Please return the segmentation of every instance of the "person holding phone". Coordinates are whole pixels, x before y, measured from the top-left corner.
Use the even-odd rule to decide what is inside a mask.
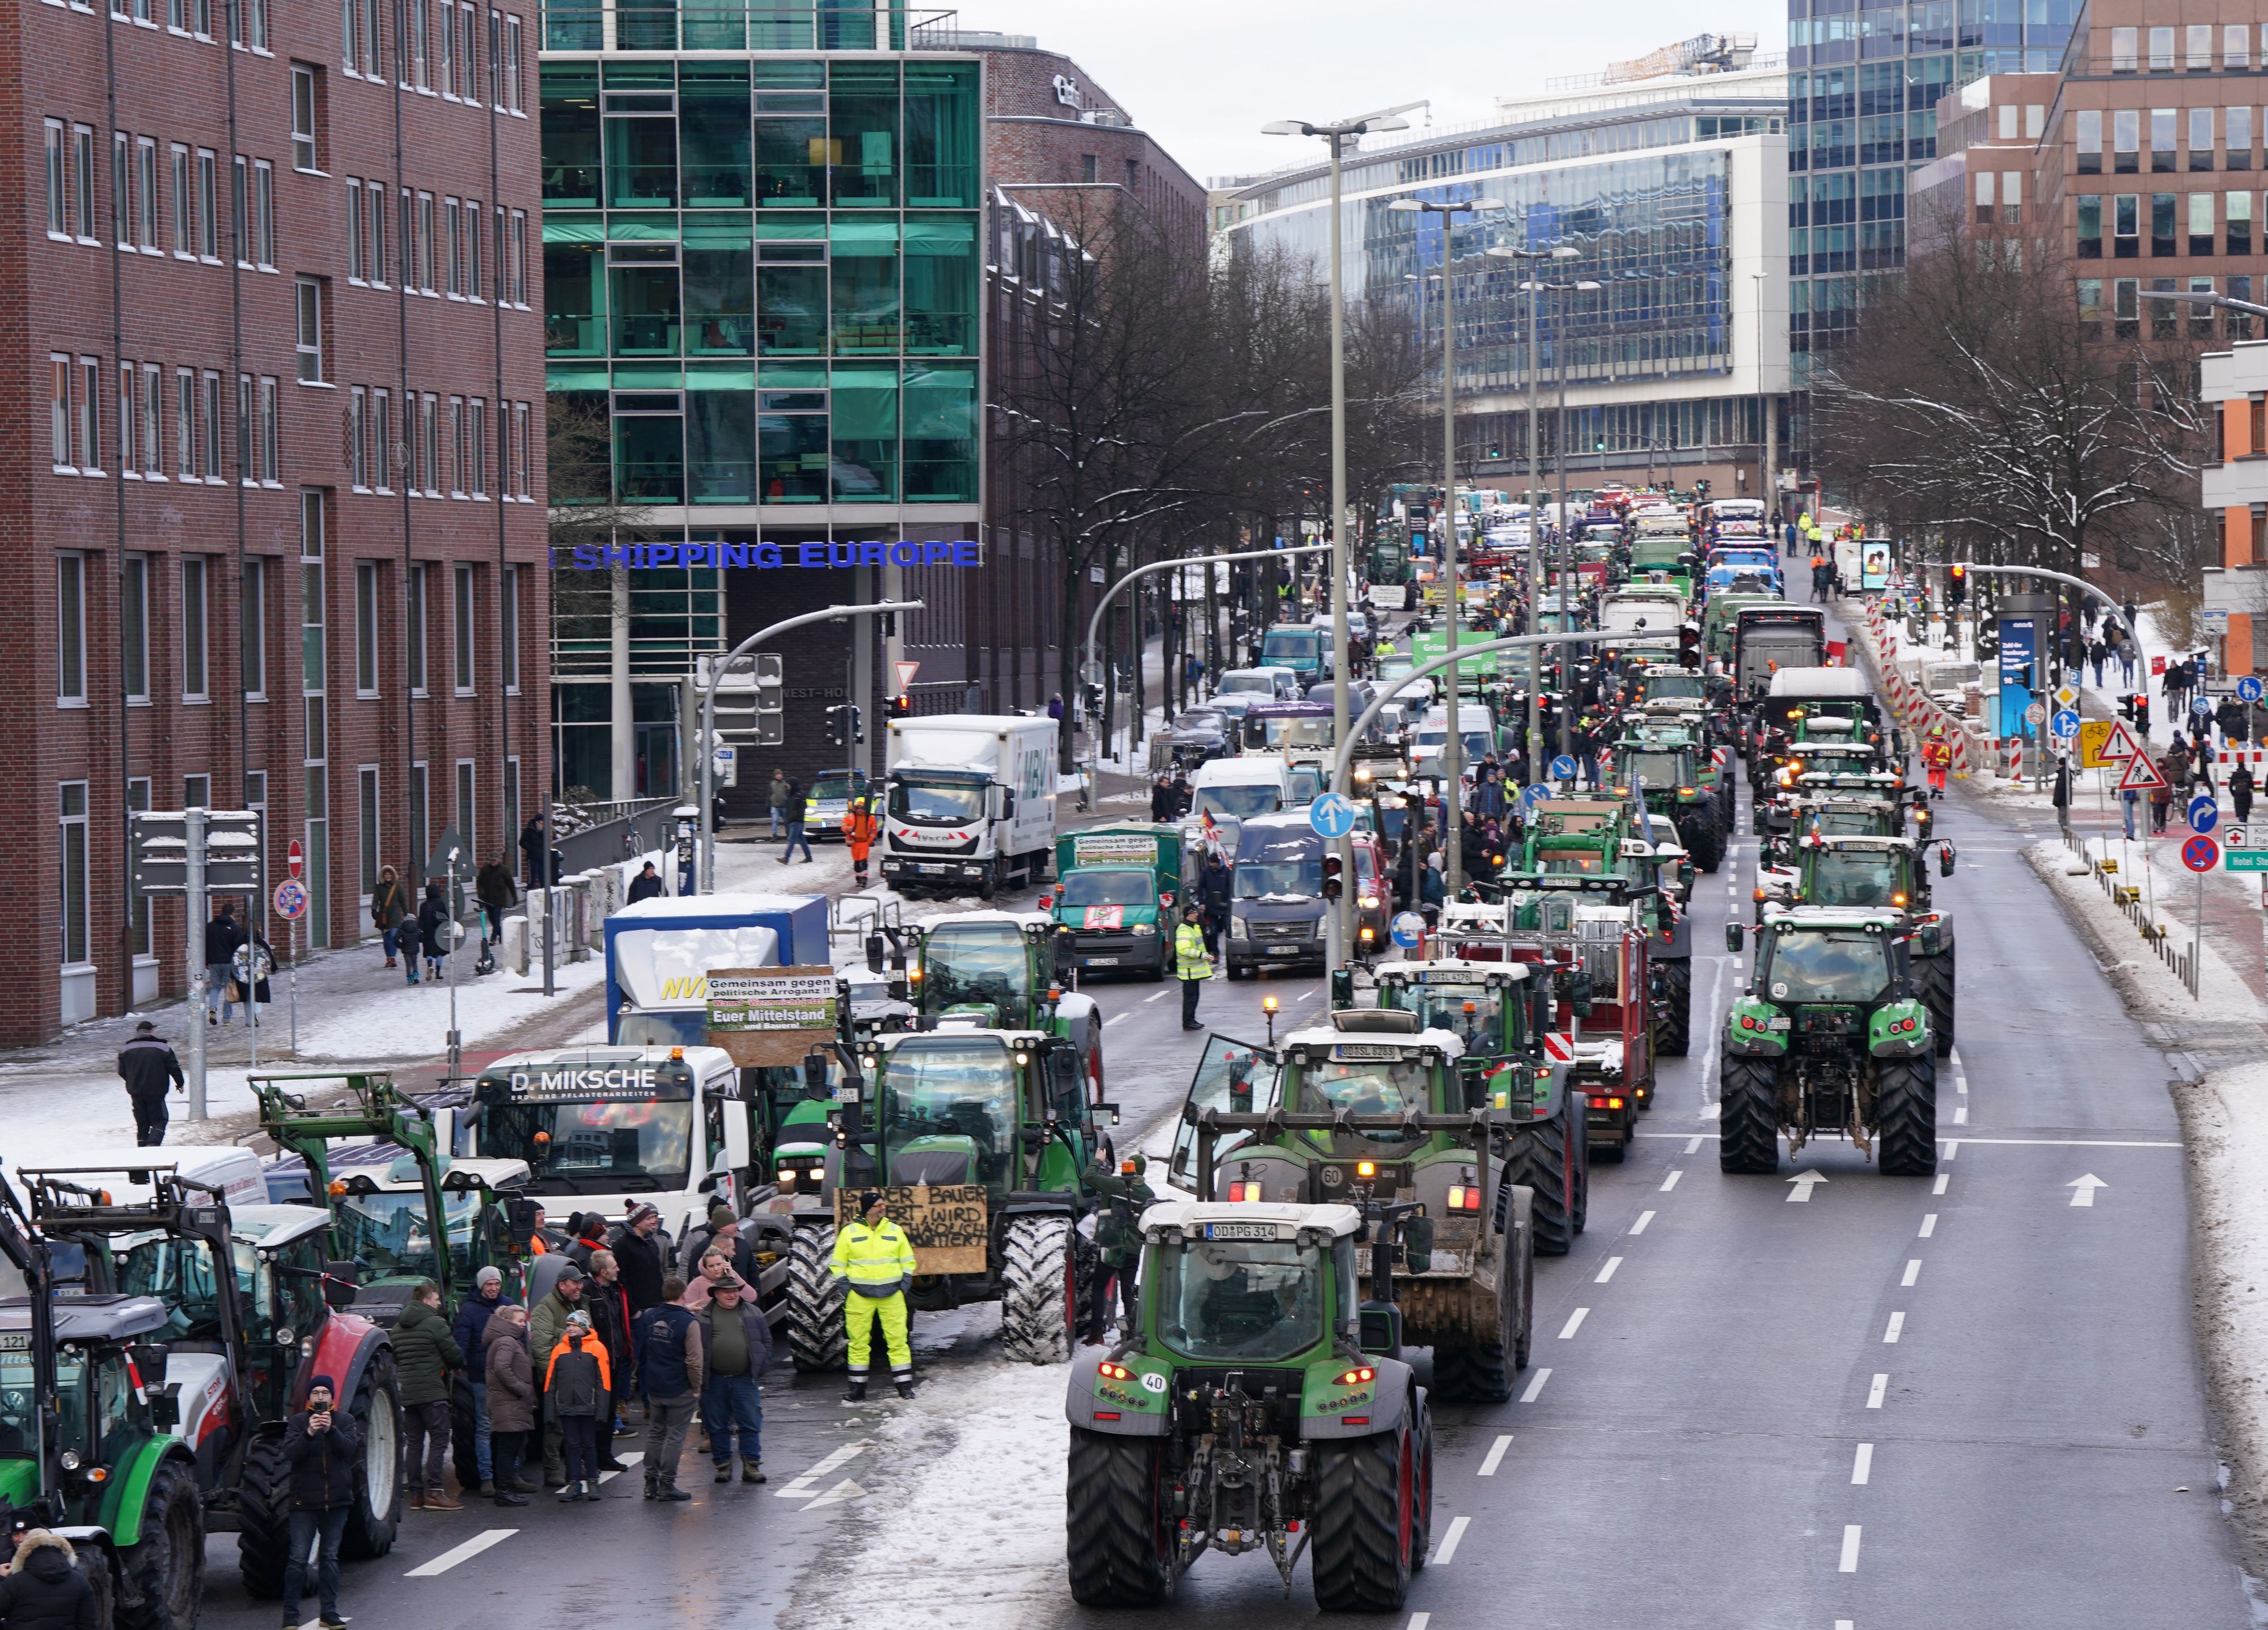
[[[320,1536],[317,1573],[320,1630],[341,1630],[345,1622],[339,1611],[339,1549],[361,1464],[362,1443],[352,1415],[335,1412],[335,1384],[330,1376],[319,1374],[312,1377],[303,1408],[290,1416],[282,1452],[290,1470],[290,1552],[285,1571],[282,1621],[285,1630],[298,1630],[309,1552]]]

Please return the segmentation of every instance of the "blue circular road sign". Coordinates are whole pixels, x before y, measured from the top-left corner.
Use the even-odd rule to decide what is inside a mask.
[[[1342,838],[1349,834],[1356,825],[1356,811],[1351,801],[1343,795],[1332,791],[1318,797],[1309,808],[1310,826],[1321,835],[1329,839]]]
[[[1563,754],[1554,759],[1550,767],[1551,775],[1557,780],[1571,780],[1577,775],[1577,764],[1573,757]]]
[[[2213,831],[2218,822],[2218,804],[2209,795],[2200,794],[2191,800],[2187,807],[2188,820],[2193,831],[2200,835]]]
[[[1405,950],[1415,948],[1423,939],[1425,924],[1423,917],[1418,913],[1406,911],[1395,915],[1390,926],[1390,936],[1396,945]]]
[[[1547,784],[1540,782],[1528,786],[1521,796],[1521,801],[1524,808],[1530,811],[1552,796],[1552,789]]]
[[[2257,676],[2247,675],[2238,679],[2235,684],[2235,691],[2238,697],[2247,702],[2257,702],[2262,699],[2264,693],[2263,681]]]
[[[2195,716],[2209,716],[2213,710],[2213,704],[2208,696],[2199,694],[2192,699],[2190,705],[2190,709]]]
[[[2072,709],[2060,709],[2053,716],[2052,723],[2053,734],[2062,738],[2073,738],[2080,733],[2080,716]]]

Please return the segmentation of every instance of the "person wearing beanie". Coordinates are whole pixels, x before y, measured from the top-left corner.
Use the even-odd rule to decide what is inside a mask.
[[[314,1552],[321,1630],[340,1630],[345,1622],[339,1611],[339,1548],[362,1470],[362,1443],[352,1413],[335,1411],[336,1384],[332,1376],[320,1373],[310,1377],[303,1406],[290,1414],[281,1452],[289,1469],[289,1550],[283,1591],[283,1625],[297,1630],[311,1552]]]
[[[650,1201],[632,1205],[623,1225],[614,1231],[609,1243],[620,1267],[624,1292],[633,1316],[667,1299],[662,1287],[670,1272],[670,1256],[659,1211]]]
[[[688,1229],[684,1241],[679,1251],[676,1266],[678,1276],[690,1280],[696,1272],[700,1260],[718,1240],[719,1236],[730,1235],[724,1246],[728,1257],[737,1256],[737,1218],[728,1207],[719,1204],[712,1207],[703,1223]]]

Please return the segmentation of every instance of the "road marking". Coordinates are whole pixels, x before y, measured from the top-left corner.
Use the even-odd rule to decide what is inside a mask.
[[[1968,1105],[1962,1105],[1955,1107],[1954,1117],[1954,1124],[1957,1126],[1966,1125],[1968,1120]]]
[[[1910,1288],[1916,1285],[1922,1267],[1922,1259],[1915,1259],[1908,1261],[1901,1281],[1902,1287]]]
[[[1933,1237],[1939,1214],[1926,1214],[1918,1231],[1918,1237],[1924,1238]]]
[[[1947,1142],[1943,1157],[1948,1163],[1956,1157],[1962,1140],[1951,1140]]]
[[[1552,1373],[1552,1369],[1547,1367],[1538,1370],[1533,1377],[1529,1384],[1520,1399],[1520,1402],[1525,1404],[1535,1401]]]
[[[1786,1180],[1793,1186],[1786,1198],[1790,1203],[1805,1203],[1810,1200],[1815,1187],[1829,1181],[1814,1168]]]
[[[1154,1002],[1164,998],[1169,992],[1162,990],[1145,998],[1145,1002]]]
[[[1940,1173],[1935,1179],[1933,1190],[1933,1196],[1941,1196],[1946,1193],[1949,1184],[1949,1173]]]
[[[1603,1284],[1610,1281],[1624,1260],[1623,1257],[1616,1256],[1608,1259],[1594,1280],[1594,1283]]]
[[[1303,1002],[1311,998],[1315,993],[1312,990],[1308,990],[1299,995],[1294,1000]]]
[[[2069,1202],[2070,1206],[2092,1208],[2095,1204],[2096,1191],[2109,1186],[2089,1172],[2067,1186],[2074,1191]]]
[[[1129,1016],[1122,1010],[1105,1020],[1105,1027],[1118,1023]]]
[[[407,1572],[406,1577],[426,1577],[438,1576],[517,1533],[517,1529],[490,1529]]]
[[[1674,1169],[1668,1173],[1660,1187],[1660,1192],[1667,1193],[1674,1190],[1683,1174],[1681,1170]]]
[[[1513,1438],[1513,1435],[1506,1434],[1497,1437],[1477,1472],[1478,1476],[1490,1477],[1495,1475]]]
[[[1717,1103],[1710,1103],[1698,1112],[1699,1118],[1707,1120],[1718,1120],[1721,1112],[1721,1105]]]
[[[821,1479],[846,1465],[869,1446],[870,1440],[860,1441],[840,1447],[784,1487],[774,1491],[774,1498],[810,1498],[819,1492],[815,1486]]]
[[[1698,1152],[1704,1141],[1703,1136],[1696,1135],[1688,1139],[1686,1147],[1683,1152],[1690,1155]]]
[[[1445,1565],[1451,1561],[1464,1533],[1469,1525],[1470,1517],[1461,1516],[1454,1519],[1432,1560],[1434,1565]]]
[[[623,1462],[624,1470],[643,1461],[644,1450],[636,1450],[616,1457]],[[608,1470],[600,1472],[595,1481],[602,1486],[622,1473],[617,1470]]]
[[[1643,1234],[1656,1215],[1653,1211],[1649,1210],[1640,1214],[1628,1232],[1632,1237]]]
[[[1579,1307],[1572,1314],[1559,1333],[1558,1340],[1571,1340],[1577,1333],[1587,1316],[1588,1307]]]
[[[1883,1339],[1884,1344],[1896,1344],[1901,1337],[1905,1315],[1904,1311],[1895,1311],[1890,1314]]]
[[[1840,1573],[1856,1573],[1860,1545],[1861,1525],[1850,1524],[1845,1529],[1838,1569]]]
[[[1874,1445],[1869,1442],[1857,1444],[1851,1479],[1852,1486],[1864,1486],[1869,1483]]]
[[[1839,1619],[1835,1622],[1835,1630],[1855,1630],[1855,1621],[1849,1619]]]
[[[844,1479],[804,1507],[806,1512],[827,1506],[843,1503],[852,1499],[863,1496],[865,1492],[863,1487],[851,1479]]]
[[[1888,1373],[1877,1373],[1873,1377],[1866,1407],[1870,1410],[1880,1410],[1882,1406],[1889,1377]]]
[[[1430,1622],[1430,1612],[1413,1612],[1405,1630],[1425,1630]]]
[[[1983,1144],[2021,1146],[2031,1145],[2055,1147],[2131,1148],[2181,1149],[2181,1142],[2169,1141],[2012,1138],[1967,1138],[1959,1142]],[[1952,1157],[1949,1147],[1946,1158]]]

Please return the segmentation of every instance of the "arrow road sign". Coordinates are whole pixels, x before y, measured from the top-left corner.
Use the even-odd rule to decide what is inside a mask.
[[[1405,911],[1394,917],[1390,929],[1390,935],[1395,944],[1404,950],[1414,949],[1422,940],[1424,931],[1424,918],[1417,913]]]
[[[1811,1199],[1813,1188],[1828,1181],[1817,1170],[1812,1169],[1786,1179],[1793,1186],[1786,1200],[1791,1203],[1806,1203]]]
[[[2143,755],[2144,750],[2125,720],[2110,721],[2110,731],[2095,755],[2102,762],[2124,761]]]
[[[2185,866],[2193,872],[2203,873],[2215,870],[2220,858],[2220,847],[2212,837],[2200,833],[2187,840],[2183,845],[2182,858]]]
[[[2081,721],[2080,714],[2066,708],[2053,715],[2052,724],[2053,732],[2058,738],[2068,739],[2079,736]]]
[[[2169,783],[2146,753],[2135,752],[2127,761],[2127,766],[2117,786],[2119,791],[2132,790],[2146,791],[2166,787]]]
[[[2209,795],[2200,794],[2191,799],[2187,807],[2188,821],[2195,833],[2201,834],[2211,833],[2218,823],[2218,805]]]
[[[2069,1203],[2071,1207],[2092,1208],[2095,1203],[2095,1192],[2109,1186],[2090,1173],[2067,1185],[2075,1191]]]
[[[2257,676],[2247,675],[2238,679],[2235,684],[2235,692],[2240,700],[2248,702],[2257,702],[2262,699],[2264,693],[2263,681]]]
[[[1555,779],[1564,781],[1572,780],[1577,773],[1576,760],[1571,756],[1560,755],[1553,760],[1550,767],[1551,776]]]
[[[1332,792],[1315,799],[1310,807],[1310,825],[1320,835],[1330,839],[1343,838],[1351,832],[1356,821],[1356,812],[1351,801],[1339,793]]]

